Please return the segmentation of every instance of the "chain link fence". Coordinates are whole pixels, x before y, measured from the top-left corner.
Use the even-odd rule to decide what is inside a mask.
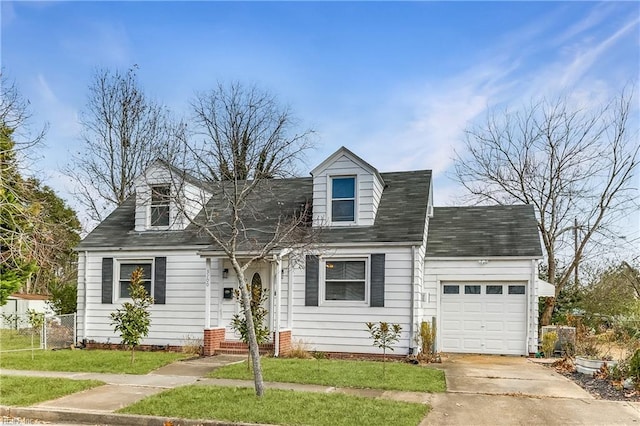
[[[76,342],[76,314],[58,315],[50,315],[42,316],[45,314],[31,315],[27,314],[21,315],[13,313],[11,314],[1,314],[0,319],[0,352],[11,352],[38,349],[55,349],[68,348]]]
[[[44,349],[53,349],[68,348],[76,343],[76,314],[56,315],[48,316],[45,318],[44,339]]]

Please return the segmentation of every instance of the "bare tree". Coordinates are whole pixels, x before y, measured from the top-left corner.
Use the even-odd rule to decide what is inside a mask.
[[[587,251],[599,237],[610,235],[616,220],[632,208],[637,207],[637,189],[633,185],[633,176],[638,164],[637,130],[631,132],[629,118],[632,108],[633,90],[623,93],[596,111],[573,108],[567,98],[551,102],[543,100],[517,112],[491,113],[484,124],[467,130],[465,152],[457,154],[455,169],[456,179],[468,190],[473,201],[503,204],[523,203],[534,205],[546,256],[548,278],[555,287],[555,298],[548,298],[541,320],[543,326],[550,323],[556,299],[561,291],[570,280]]]
[[[175,198],[181,210],[193,225],[210,237],[216,247],[225,254],[235,271],[247,325],[248,340],[254,375],[256,395],[260,397],[264,392],[263,380],[258,347],[245,271],[252,265],[280,251],[302,246],[311,241],[310,202],[307,198],[292,200],[279,198],[283,177],[292,177],[296,165],[311,146],[310,131],[295,132],[296,123],[288,109],[281,106],[273,95],[255,88],[233,83],[229,85],[219,84],[216,89],[197,95],[193,101],[194,136],[190,141],[184,140],[186,148],[179,168],[207,185],[208,195],[200,199]],[[189,205],[198,202],[198,215],[189,215]],[[182,180],[183,176],[173,176],[174,180]]]
[[[174,140],[174,132],[182,128],[181,124],[172,124],[169,112],[164,108],[148,98],[143,92],[139,84],[135,66],[124,73],[105,69],[96,71],[90,87],[86,109],[80,118],[83,129],[82,137],[84,144],[82,151],[73,156],[66,172],[77,182],[76,199],[87,211],[91,219],[99,222],[116,207],[126,200],[133,192],[133,182],[155,158],[167,158],[171,152]]]
[[[19,152],[27,150],[37,145],[42,142],[48,129],[47,123],[39,130],[33,131],[29,123],[32,116],[29,106],[29,102],[20,94],[14,82],[9,80],[4,72],[0,74],[0,122],[4,128],[12,129],[12,137],[14,144],[13,151]]]

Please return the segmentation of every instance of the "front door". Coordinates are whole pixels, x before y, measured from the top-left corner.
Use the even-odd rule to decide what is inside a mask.
[[[264,319],[264,322],[270,331],[272,329],[271,324],[272,297],[270,289],[270,265],[268,264],[261,265],[249,268],[245,273],[246,281],[251,291],[252,302],[257,303],[262,300],[262,307],[266,309],[267,313]]]

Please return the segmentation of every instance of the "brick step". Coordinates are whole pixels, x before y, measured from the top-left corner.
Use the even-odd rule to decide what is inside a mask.
[[[239,341],[225,341],[220,342],[220,347],[215,350],[216,354],[248,354],[248,345],[243,342]],[[261,355],[264,355],[274,351],[274,343],[266,343],[260,345],[260,349],[259,351]]]

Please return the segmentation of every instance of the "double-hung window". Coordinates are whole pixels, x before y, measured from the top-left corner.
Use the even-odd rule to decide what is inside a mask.
[[[152,296],[152,279],[153,281],[152,272],[152,261],[123,261],[119,263],[119,298],[130,298],[129,288],[131,283],[131,278],[132,272],[138,268],[142,268],[143,272],[142,283],[149,295]]]
[[[356,178],[352,176],[350,177],[332,177],[332,188],[331,199],[332,203],[331,208],[331,218],[333,222],[355,222],[355,200]]]
[[[170,195],[170,186],[168,185],[151,186],[151,206],[150,225],[155,227],[156,226],[164,227],[169,226]]]
[[[325,263],[325,290],[324,301],[366,301],[366,291],[367,269],[365,260],[327,260]]]

